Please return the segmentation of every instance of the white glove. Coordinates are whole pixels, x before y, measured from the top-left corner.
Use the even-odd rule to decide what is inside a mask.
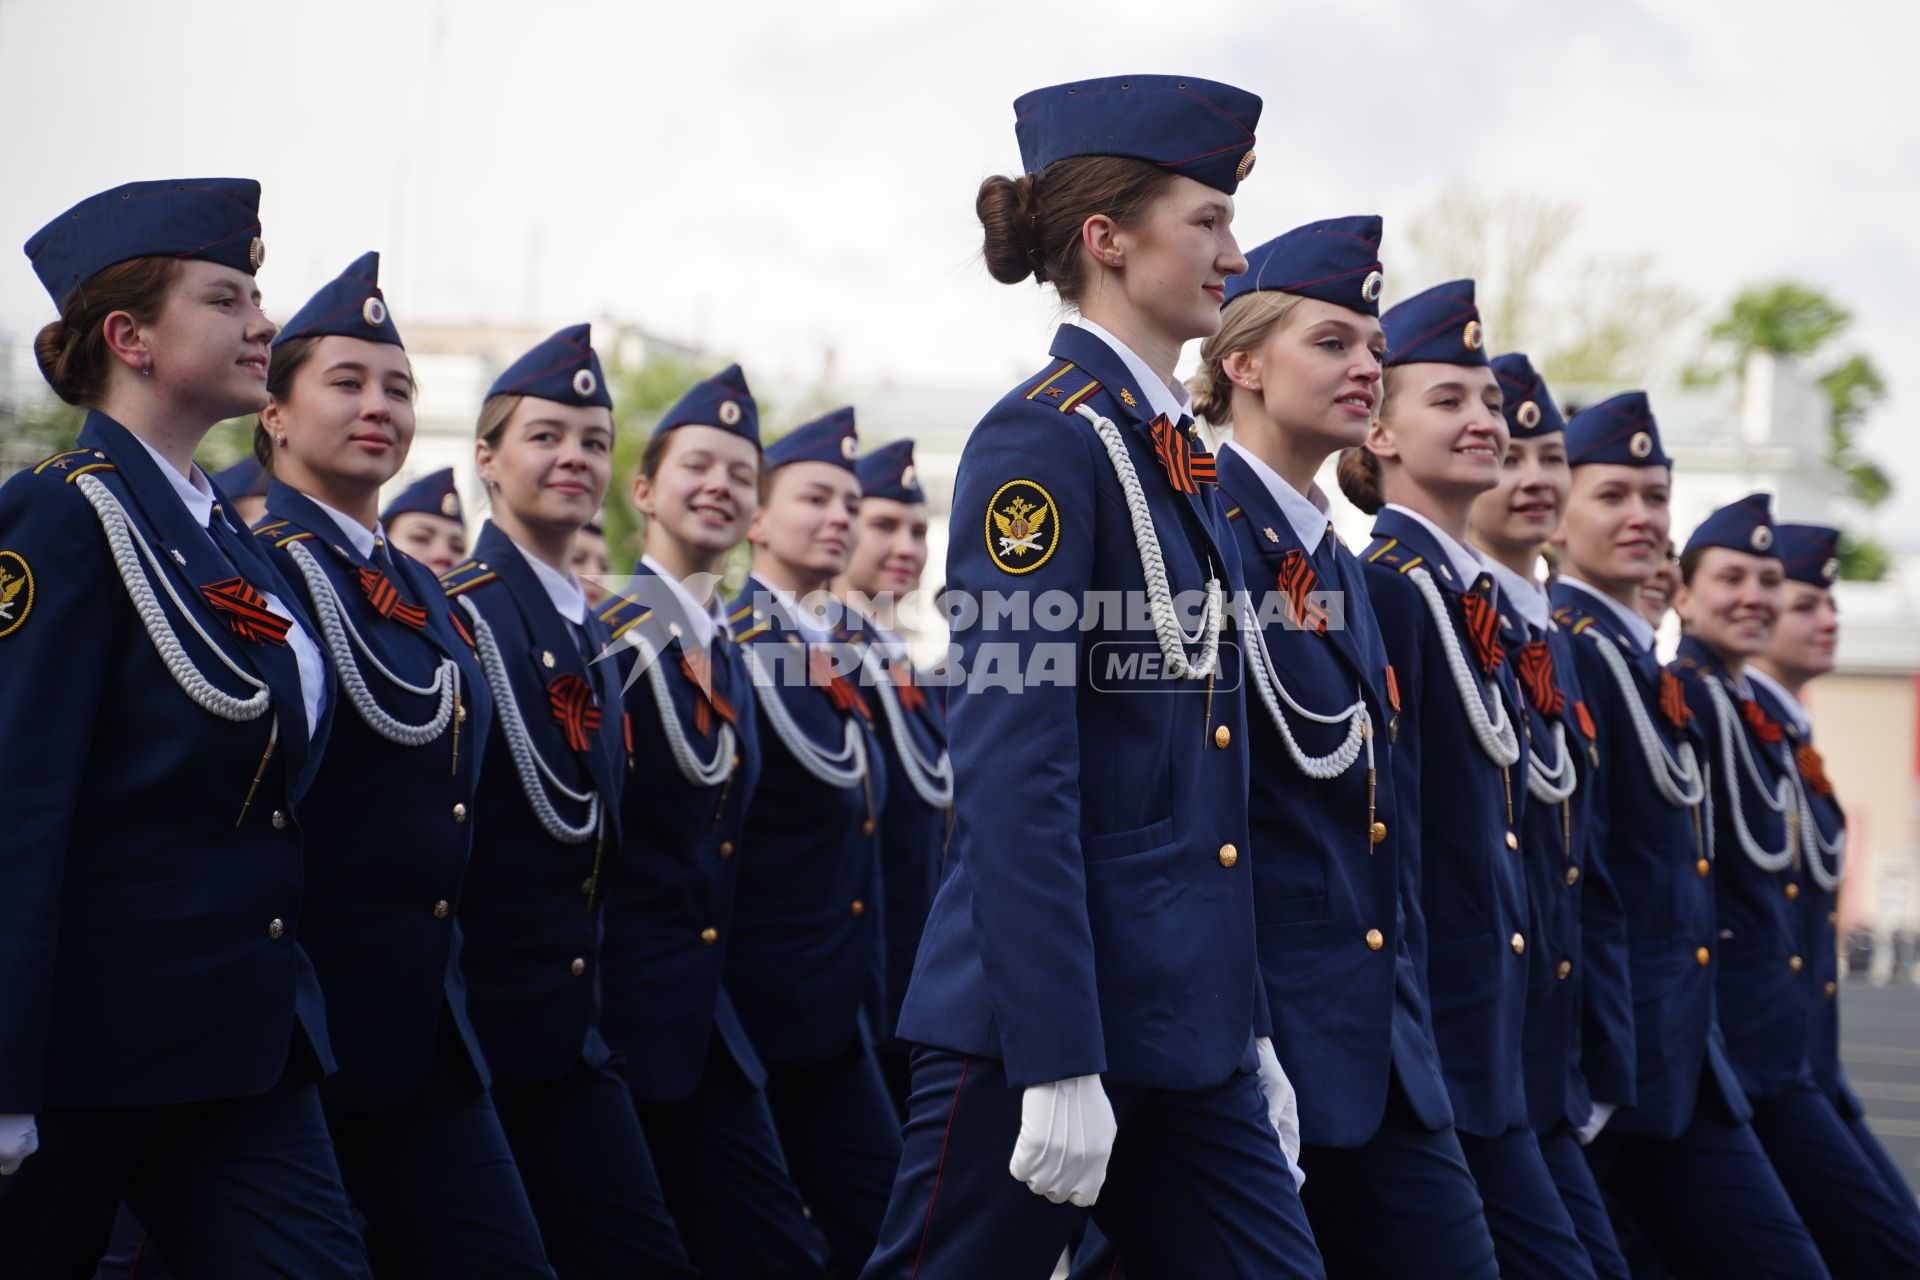
[[[0,1115],[0,1177],[14,1174],[24,1161],[38,1149],[37,1128],[34,1115]]]
[[[1116,1118],[1098,1076],[1090,1075],[1027,1087],[1023,1092],[1020,1129],[1009,1164],[1010,1175],[1055,1204],[1068,1201],[1083,1208],[1094,1204],[1105,1178],[1117,1130]]]
[[[1616,1110],[1615,1104],[1596,1101],[1592,1103],[1592,1110],[1589,1121],[1577,1130],[1578,1141],[1583,1146],[1589,1145],[1600,1133]]]
[[[1269,1121],[1277,1133],[1282,1151],[1297,1190],[1305,1182],[1305,1174],[1297,1163],[1302,1143],[1296,1094],[1278,1059],[1269,1037],[1257,1037],[1256,1042],[1259,1086],[1267,1104]]]

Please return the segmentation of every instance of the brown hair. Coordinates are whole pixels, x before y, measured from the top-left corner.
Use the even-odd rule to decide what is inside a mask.
[[[976,213],[984,229],[983,255],[990,274],[1000,283],[1015,284],[1033,275],[1039,283],[1051,283],[1064,301],[1077,304],[1086,287],[1085,266],[1080,250],[1082,227],[1090,216],[1105,215],[1121,227],[1135,226],[1176,175],[1142,160],[1113,156],[1078,156],[1057,161],[1041,172],[1018,177],[990,176],[981,183],[976,198]]]
[[[168,256],[144,256],[123,261],[101,269],[75,289],[61,309],[61,317],[40,329],[34,343],[35,357],[45,380],[65,403],[92,407],[104,393],[113,357],[104,338],[104,320],[114,311],[126,311],[143,324],[157,320],[168,292],[179,273],[180,259]]]
[[[1710,548],[1702,546],[1685,550],[1678,558],[1678,566],[1683,584],[1691,586],[1694,576],[1705,553]]]
[[[1259,290],[1236,298],[1223,310],[1221,328],[1202,343],[1200,368],[1187,384],[1193,396],[1193,412],[1216,426],[1232,421],[1231,399],[1233,386],[1224,369],[1224,360],[1234,353],[1260,346],[1300,304],[1302,296],[1275,290]]]
[[[267,390],[271,399],[284,402],[290,394],[293,378],[312,356],[319,341],[319,337],[304,336],[289,339],[271,348]],[[252,450],[255,460],[266,473],[272,474],[274,461],[272,441],[261,419],[256,418],[252,439]]]
[[[1367,514],[1376,514],[1385,504],[1381,466],[1378,457],[1362,445],[1343,450],[1336,467],[1336,479],[1342,491],[1353,504]],[[1380,401],[1375,414],[1376,421],[1383,421],[1393,401],[1394,388],[1402,379],[1402,368],[1391,366],[1384,370],[1381,384]]]

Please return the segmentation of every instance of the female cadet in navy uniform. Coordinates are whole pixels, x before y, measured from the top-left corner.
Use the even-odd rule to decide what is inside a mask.
[[[1219,461],[1222,500],[1238,540],[1246,602],[1259,613],[1243,630],[1249,670],[1250,800],[1260,953],[1277,1049],[1299,1091],[1303,1203],[1330,1274],[1495,1275],[1494,1248],[1457,1138],[1401,899],[1399,873],[1406,827],[1397,809],[1388,733],[1396,695],[1360,563],[1331,532],[1327,499],[1313,478],[1329,455],[1360,443],[1380,402],[1384,338],[1379,322],[1381,219],[1352,216],[1307,224],[1250,251],[1248,272],[1229,280],[1221,330],[1203,343],[1194,403],[1212,426],[1233,428]]]
[[[739,648],[728,631],[718,593],[728,552],[742,539],[756,508],[760,455],[757,408],[740,370],[735,365],[691,388],[657,423],[633,483],[633,502],[645,519],[645,552],[628,586],[599,612],[620,657],[631,736],[622,872],[609,887],[604,955],[606,1036],[627,1059],[627,1079],[662,1185],[692,1262],[707,1275],[779,1278],[824,1276],[801,1200],[787,1171],[764,1091],[767,1076],[728,995],[723,973],[734,930],[734,887],[747,843],[743,831],[761,763],[753,691]]]
[[[845,605],[842,626],[863,654],[862,684],[879,714],[876,728],[885,761],[887,802],[879,820],[887,1003],[877,1054],[892,1097],[903,1121],[909,1085],[909,1046],[894,1033],[938,879],[952,811],[952,778],[942,689],[919,686],[905,640],[882,622],[918,585],[928,557],[926,496],[916,477],[912,441],[899,439],[862,455],[856,467],[861,492],[856,543],[836,589]]]
[[[1794,754],[1802,857],[1806,876],[1799,899],[1808,927],[1807,967],[1812,976],[1810,1061],[1816,1086],[1835,1108],[1861,1152],[1874,1165],[1903,1208],[1912,1213],[1914,1199],[1899,1167],[1866,1124],[1863,1107],[1847,1080],[1839,1059],[1837,909],[1845,855],[1846,819],[1812,738],[1811,722],[1802,699],[1808,683],[1833,670],[1839,625],[1831,587],[1839,572],[1839,530],[1823,526],[1778,523],[1775,527],[1775,550],[1785,569],[1784,601],[1764,655],[1750,661],[1745,671],[1757,703],[1783,729]]]
[[[1746,661],[1765,652],[1783,594],[1783,568],[1775,552],[1768,497],[1756,493],[1713,512],[1689,538],[1681,556],[1682,586],[1674,601],[1684,632],[1673,668],[1705,737],[1711,777],[1720,963],[1716,970],[1719,1019],[1734,1069],[1753,1109],[1752,1126],[1830,1271],[1837,1277],[1920,1276],[1920,1220],[1904,1190],[1896,1197],[1814,1081],[1810,1062],[1814,974],[1808,970],[1810,923],[1799,901],[1808,872],[1802,860],[1797,766],[1782,726],[1760,707],[1744,677]]]
[[[600,942],[605,882],[619,856],[626,753],[617,665],[601,658],[608,637],[567,568],[573,535],[597,513],[608,485],[614,430],[609,392],[586,324],[563,329],[520,358],[494,381],[480,414],[475,460],[494,507],[469,560],[441,577],[469,634],[494,701],[495,730],[487,742],[478,794],[486,799],[460,904],[470,1015],[494,1079],[494,1099],[552,1262],[561,1278],[690,1273],[616,1058],[600,1031]]]
[[[1488,365],[1471,280],[1439,285],[1394,307],[1382,319],[1388,350],[1384,405],[1363,446],[1342,455],[1339,481],[1359,508],[1378,513],[1365,571],[1398,699],[1388,726],[1401,831],[1401,871],[1413,945],[1429,995],[1435,1036],[1463,1150],[1481,1195],[1502,1276],[1577,1277],[1594,1273],[1526,1120],[1522,1058],[1531,920],[1520,837],[1528,801],[1527,729],[1518,686],[1500,644],[1501,612],[1509,609],[1482,556],[1464,543],[1472,501],[1497,484],[1508,441],[1498,382]]]
[[[1653,652],[1654,630],[1636,610],[1639,584],[1655,573],[1669,530],[1670,467],[1644,393],[1627,392],[1577,414],[1567,425],[1567,454],[1573,477],[1566,513],[1554,538],[1563,555],[1553,589],[1554,619],[1570,640],[1581,697],[1594,719],[1599,762],[1581,784],[1590,788],[1587,876],[1611,882],[1626,912],[1635,1073],[1631,1104],[1588,1121],[1586,1154],[1601,1186],[1618,1200],[1650,1242],[1678,1271],[1733,1279],[1757,1275],[1818,1276],[1825,1270],[1748,1124],[1749,1109],[1730,1065],[1716,1020],[1713,976],[1716,950],[1711,832],[1707,829],[1704,747],[1677,679],[1663,670]]]
[[[318,625],[344,701],[310,792],[306,829],[307,893],[301,924],[326,997],[339,1070],[321,1089],[348,1192],[370,1221],[369,1254],[381,1270],[409,1276],[549,1276],[534,1218],[487,1090],[488,1072],[467,1016],[457,915],[477,809],[475,789],[491,714],[490,693],[432,572],[411,558],[393,555],[377,517],[379,488],[403,465],[415,433],[411,367],[377,281],[378,256],[369,252],[317,293],[277,336],[255,446],[272,476],[265,517],[254,532]]]
[[[442,468],[411,483],[380,514],[390,547],[421,562],[439,576],[467,558],[467,546],[462,505],[455,485],[453,468]]]
[[[987,178],[976,197],[989,272],[1007,284],[1035,275],[1081,314],[1056,332],[1047,365],[1013,389],[971,432],[959,468],[948,566],[949,590],[960,594],[952,651],[966,681],[950,688],[955,798],[953,838],[901,1018],[900,1035],[916,1044],[904,1157],[869,1277],[1046,1276],[1088,1206],[1130,1275],[1324,1275],[1278,1133],[1293,1096],[1272,1050],[1255,943],[1242,678],[1233,646],[1219,643],[1238,562],[1215,488],[1214,461],[1189,433],[1185,390],[1172,379],[1183,343],[1216,331],[1226,278],[1246,268],[1230,230],[1233,191],[1251,169],[1259,99],[1224,83],[1135,75],[1050,86],[1015,102],[1024,176]]]
[[[1600,1276],[1625,1280],[1629,1271],[1581,1146],[1580,1132],[1590,1125],[1597,1131],[1613,1108],[1633,1100],[1634,1062],[1624,912],[1610,884],[1587,864],[1593,788],[1581,782],[1594,768],[1592,720],[1577,682],[1568,639],[1550,617],[1550,599],[1534,575],[1566,504],[1572,478],[1566,459],[1565,422],[1540,376],[1524,354],[1511,353],[1490,361],[1501,388],[1509,442],[1498,485],[1477,497],[1469,514],[1470,541],[1482,551],[1502,597],[1502,642],[1523,696],[1528,725],[1526,782],[1530,799],[1520,836],[1533,925],[1528,937],[1530,965],[1523,1054],[1528,1120],[1593,1267]],[[1583,1020],[1596,1028],[1591,1038],[1583,1034]]]
[[[301,805],[325,738],[327,669],[295,599],[191,458],[213,423],[264,406],[271,325],[259,308],[259,185],[246,179],[133,183],[90,198],[45,226],[26,250],[61,314],[35,343],[42,370],[61,398],[90,409],[76,445],[13,477],[0,492],[0,697],[11,723],[0,739],[0,800],[8,830],[0,897],[0,1173],[0,1268],[22,1276],[85,1274],[102,1252],[118,1202],[129,1203],[180,1270],[201,1277],[366,1277],[365,1254],[351,1225],[316,1086],[333,1064],[319,985],[297,935],[303,895]]]
[[[900,1149],[897,1119],[872,1052],[881,1010],[883,962],[877,819],[885,803],[885,770],[875,759],[870,707],[858,686],[857,658],[805,600],[825,592],[852,550],[859,496],[853,411],[843,408],[795,429],[766,449],[759,504],[749,527],[754,567],[729,617],[756,690],[756,737],[763,763],[743,832],[734,929],[726,957],[726,983],[753,1044],[767,1066],[767,1095],[794,1181],[826,1239],[831,1276],[855,1276],[873,1248]]]

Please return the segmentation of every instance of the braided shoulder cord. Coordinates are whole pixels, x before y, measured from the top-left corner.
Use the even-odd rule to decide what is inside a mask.
[[[652,644],[635,630],[626,639],[644,669],[659,715],[671,756],[684,779],[695,787],[710,788],[725,782],[734,771],[736,753],[736,737],[732,726],[721,719],[714,758],[703,762],[694,753],[672,699],[662,658]]]
[[[1703,771],[1690,742],[1681,741],[1677,756],[1669,753],[1654,727],[1645,707],[1633,675],[1611,641],[1596,630],[1591,637],[1615,681],[1627,709],[1656,790],[1668,805],[1678,808],[1694,808],[1706,802],[1710,810],[1711,801]]]
[[[872,677],[871,683],[883,704],[883,715],[888,725],[890,737],[910,785],[919,799],[929,807],[940,809],[948,807],[953,801],[953,773],[949,753],[943,750],[936,761],[929,763],[920,753],[906,722],[907,712],[900,702],[890,675],[871,646],[862,649],[862,666]]]
[[[1356,702],[1338,713],[1327,715],[1311,711],[1296,701],[1286,688],[1272,660],[1261,627],[1248,606],[1243,606],[1242,628],[1251,637],[1247,646],[1251,660],[1248,664],[1259,696],[1281,737],[1294,764],[1303,775],[1318,781],[1327,781],[1340,777],[1352,767],[1364,746],[1369,768],[1373,767],[1371,719],[1363,693],[1356,688]],[[1281,708],[1281,700],[1299,717],[1320,724],[1348,724],[1346,737],[1333,751],[1316,757],[1308,754],[1300,747]]]
[[[1408,573],[1425,600],[1438,632],[1459,697],[1469,723],[1483,751],[1496,766],[1506,768],[1519,761],[1521,748],[1516,730],[1498,690],[1477,678],[1469,668],[1444,602],[1429,573],[1424,568],[1415,568]]]
[[[1793,796],[1792,765],[1788,761],[1788,772],[1771,791],[1760,777],[1746,740],[1745,730],[1718,679],[1708,678],[1704,681],[1714,706],[1721,744],[1721,764],[1725,793],[1738,843],[1751,862],[1761,870],[1774,874],[1789,867],[1796,851],[1791,823],[1783,833],[1783,847],[1776,852],[1759,847],[1747,825],[1736,763],[1736,736],[1746,771],[1766,808],[1775,813],[1784,813]]]
[[[838,753],[830,755],[814,744],[792,718],[767,668],[752,645],[741,645],[742,651],[752,672],[756,689],[766,691],[758,700],[778,738],[801,767],[824,784],[839,790],[849,790],[862,782],[868,771],[863,731],[851,715],[845,716],[845,743]]]
[[[1549,769],[1532,749],[1530,739],[1528,750],[1528,787],[1530,796],[1546,805],[1558,806],[1572,796],[1577,787],[1577,776],[1572,757],[1567,748],[1564,723],[1556,720],[1552,725],[1552,736],[1557,762]]]

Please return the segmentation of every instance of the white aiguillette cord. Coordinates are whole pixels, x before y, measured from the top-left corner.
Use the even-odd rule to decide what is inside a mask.
[[[625,642],[634,650],[644,671],[656,705],[670,753],[684,779],[697,787],[708,788],[724,783],[734,771],[736,757],[736,738],[732,725],[721,719],[715,754],[711,760],[701,762],[687,738],[669,689],[664,660],[652,644],[635,630],[628,632]],[[696,697],[703,695],[696,689]]]
[[[1796,835],[1791,821],[1783,832],[1783,847],[1776,852],[1762,849],[1747,825],[1736,763],[1736,741],[1740,762],[1765,808],[1776,814],[1785,814],[1794,798],[1794,766],[1789,755],[1783,762],[1784,772],[1776,786],[1770,787],[1760,773],[1748,742],[1746,729],[1719,680],[1711,675],[1702,678],[1713,704],[1721,746],[1722,776],[1737,842],[1754,866],[1771,874],[1789,868],[1796,852]],[[1797,807],[1792,815],[1794,822],[1800,821]]]
[[[784,701],[779,683],[760,657],[753,642],[740,645],[759,695],[757,702],[780,741],[803,769],[824,784],[839,790],[847,790],[862,784],[867,772],[864,732],[856,721],[856,713],[844,713],[844,741],[840,752],[829,754],[812,742],[794,720]]]
[[[1429,573],[1424,568],[1414,568],[1407,574],[1424,598],[1438,632],[1455,685],[1469,724],[1484,753],[1498,768],[1508,768],[1519,760],[1521,751],[1518,736],[1498,688],[1476,678],[1469,668],[1444,602]]]
[[[883,715],[888,725],[890,738],[911,787],[924,804],[937,809],[949,807],[953,798],[953,772],[949,753],[942,749],[937,760],[930,762],[919,752],[906,721],[907,713],[899,699],[890,674],[872,645],[861,648],[863,669],[869,673],[872,685],[883,704]]]

